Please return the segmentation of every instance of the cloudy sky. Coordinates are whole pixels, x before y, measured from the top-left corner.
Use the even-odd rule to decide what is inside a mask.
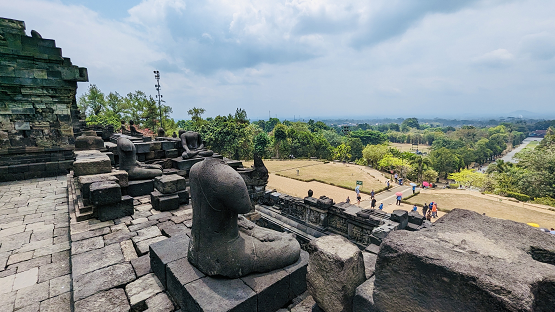
[[[25,21],[28,35],[33,28],[45,38],[55,39],[65,57],[70,57],[74,64],[88,68],[90,83],[96,84],[104,92],[116,91],[123,95],[138,89],[155,96],[153,70],[160,70],[163,97],[174,110],[173,118],[188,119],[186,112],[192,106],[206,108],[205,117],[233,113],[237,107],[245,109],[251,119],[274,117],[292,119],[357,117],[364,118],[387,117],[439,117],[506,116],[515,111],[525,110],[548,118],[555,117],[555,0],[315,0],[311,1],[295,0],[278,1],[256,0],[116,0],[0,0],[0,16]],[[89,83],[79,83],[79,93],[85,92]]]

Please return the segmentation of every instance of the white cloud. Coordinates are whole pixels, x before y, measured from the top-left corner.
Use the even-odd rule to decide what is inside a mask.
[[[492,68],[501,68],[509,66],[514,59],[514,55],[505,49],[497,49],[486,53],[478,57],[473,58],[472,61],[475,65],[484,66]]]
[[[46,38],[53,38],[74,63],[88,68],[91,81],[106,92],[117,91],[122,94],[139,89],[154,94],[153,69],[161,70],[164,99],[173,107],[175,118],[187,118],[186,110],[192,106],[207,108],[206,116],[233,113],[237,107],[245,108],[250,117],[267,117],[268,110],[282,118],[294,115],[306,117],[331,116],[408,116],[419,113],[431,117],[444,114],[456,115],[463,111],[494,112],[502,109],[517,110],[525,103],[528,110],[545,111],[550,109],[555,92],[552,87],[555,82],[555,40],[555,2],[547,0],[503,1],[496,0],[432,1],[382,0],[371,1],[293,0],[282,2],[267,0],[211,0],[203,1],[181,0],[145,0],[128,9],[129,17],[119,20],[107,19],[102,11],[95,12],[83,6],[65,5],[57,0],[0,0],[3,16],[26,21],[28,29],[36,29]],[[86,85],[80,84],[80,93]]]

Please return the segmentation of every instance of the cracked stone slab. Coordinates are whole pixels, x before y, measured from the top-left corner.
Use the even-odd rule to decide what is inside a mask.
[[[123,254],[119,244],[112,244],[103,248],[72,256],[72,263],[73,277],[75,278],[81,275],[91,272],[95,270],[115,264],[124,261]]]
[[[74,288],[74,300],[79,300],[87,297],[101,291],[106,290],[126,284],[136,279],[136,277],[131,264],[125,262],[100,269],[75,277],[73,282]]]
[[[115,312],[126,312],[130,310],[129,302],[128,301],[125,292],[122,288],[115,288],[107,291],[100,292],[94,295],[82,300],[75,302],[75,312],[104,312],[108,311]]]
[[[152,272],[128,284],[125,288],[126,293],[129,298],[130,302],[132,308],[143,302],[147,299],[163,291],[164,289],[161,283],[156,276]]]

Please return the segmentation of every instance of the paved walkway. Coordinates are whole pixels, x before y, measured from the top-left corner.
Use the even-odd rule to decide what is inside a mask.
[[[69,226],[66,181],[66,176],[52,177],[14,182],[0,183],[0,311],[11,311],[15,310],[26,311],[70,311],[71,292]]]

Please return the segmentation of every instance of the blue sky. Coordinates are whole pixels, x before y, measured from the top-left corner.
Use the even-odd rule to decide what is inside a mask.
[[[515,111],[526,110],[548,119],[555,116],[555,1],[549,0],[410,0],[279,1],[217,0],[205,1],[171,0],[118,1],[98,0],[0,0],[1,16],[26,21],[28,34],[34,28],[45,38],[54,39],[74,64],[88,68],[90,81],[106,92],[116,91],[122,94],[138,90],[155,95],[153,70],[160,70],[163,97],[173,109],[173,118],[187,119],[186,111],[194,106],[206,109],[205,117],[232,113],[239,107],[246,110],[250,118],[301,118],[450,117],[454,118],[506,116]],[[79,83],[79,94],[86,90],[88,83]]]

